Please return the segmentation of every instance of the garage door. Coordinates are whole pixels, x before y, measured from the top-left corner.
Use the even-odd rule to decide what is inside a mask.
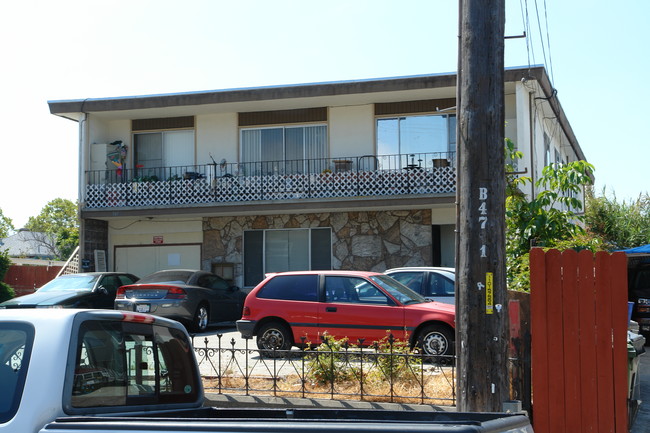
[[[167,269],[201,269],[201,244],[193,245],[173,245],[151,246],[123,246],[115,248],[115,255],[116,271],[121,272],[129,272],[139,277],[143,277],[157,271]]]

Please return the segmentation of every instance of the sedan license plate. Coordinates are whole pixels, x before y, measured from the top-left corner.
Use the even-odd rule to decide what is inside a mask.
[[[136,312],[143,313],[148,313],[150,310],[150,305],[148,304],[137,304],[136,307]]]

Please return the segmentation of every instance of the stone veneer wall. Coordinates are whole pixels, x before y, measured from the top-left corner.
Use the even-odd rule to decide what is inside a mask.
[[[203,269],[210,269],[213,263],[234,263],[236,280],[243,275],[243,231],[250,230],[332,227],[332,269],[383,271],[390,268],[402,266],[430,266],[432,262],[432,245],[431,210],[405,210],[403,211],[380,211],[358,212],[323,213],[292,215],[278,215],[205,218],[203,224]]]

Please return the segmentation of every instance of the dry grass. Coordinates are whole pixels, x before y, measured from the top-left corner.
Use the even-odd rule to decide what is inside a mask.
[[[220,384],[218,378],[212,377],[203,377],[203,383],[206,391],[219,392],[226,394],[245,393],[262,396],[324,398],[334,398],[338,400],[356,400],[377,402],[420,403],[451,405],[455,404],[455,382],[451,368],[437,368],[424,374],[417,378],[413,377],[405,380],[395,380],[392,385],[388,381],[370,377],[364,380],[363,391],[358,380],[336,382],[332,385],[305,381],[304,386],[300,376],[296,375],[283,376],[274,380],[270,378],[248,378],[248,385],[244,377],[222,376]]]

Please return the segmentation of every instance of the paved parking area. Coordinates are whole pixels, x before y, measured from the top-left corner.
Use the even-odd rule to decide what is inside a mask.
[[[637,415],[634,425],[632,426],[631,433],[646,433],[650,432],[650,346],[645,346],[646,352],[642,355],[641,355],[639,368],[640,386],[640,393],[642,402]]]

